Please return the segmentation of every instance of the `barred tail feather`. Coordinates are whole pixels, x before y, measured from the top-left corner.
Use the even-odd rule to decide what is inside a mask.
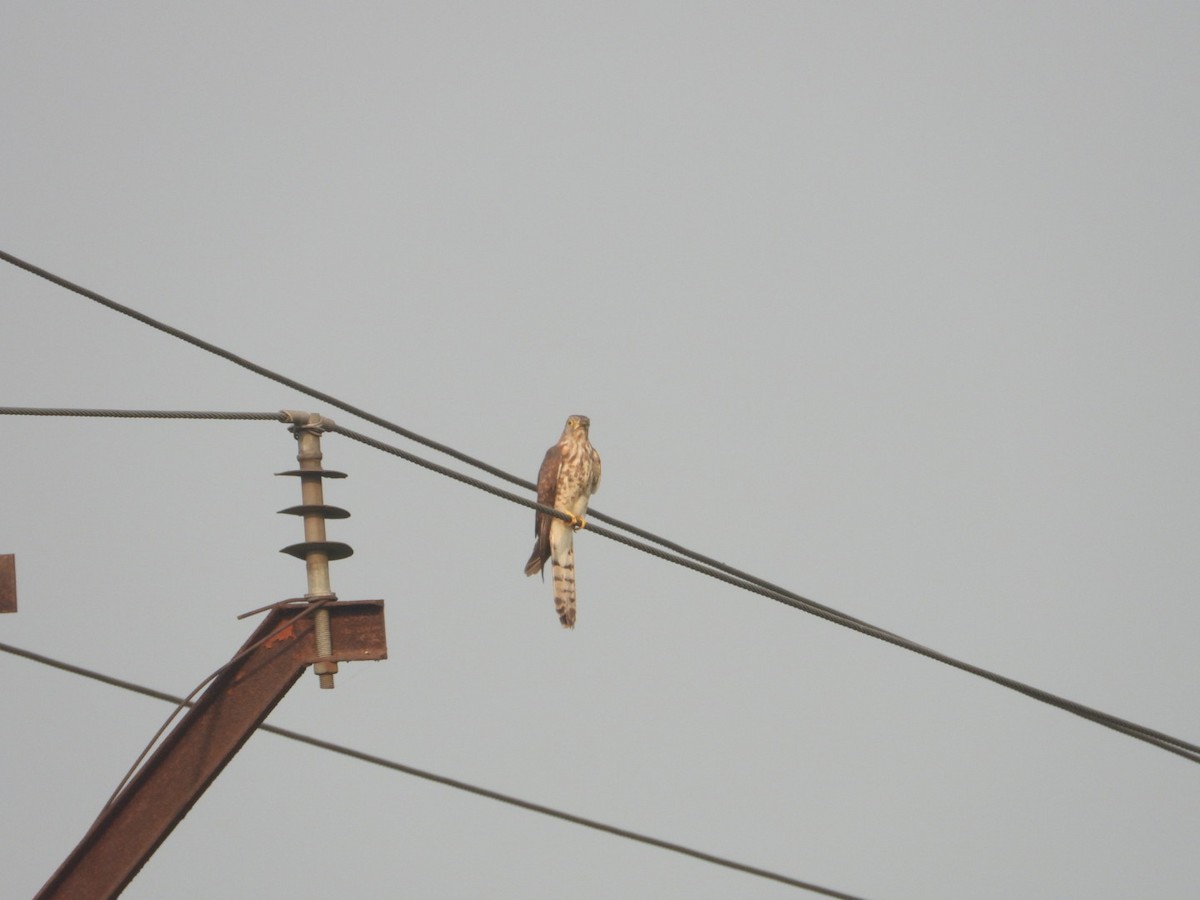
[[[564,523],[556,520],[551,527],[550,540],[555,608],[563,628],[574,628],[576,617],[576,597],[575,568],[572,529]]]
[[[556,558],[552,565],[555,608],[563,627],[570,629],[574,628],[576,617],[576,592],[573,549],[569,549],[565,555],[565,559],[561,562]]]

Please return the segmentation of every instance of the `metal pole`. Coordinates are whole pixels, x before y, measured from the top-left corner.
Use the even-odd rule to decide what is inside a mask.
[[[308,615],[296,619],[303,606],[291,605],[274,608],[243,647],[125,787],[104,810],[82,840],[38,894],[36,900],[102,900],[119,895],[306,668],[319,656],[315,641],[315,624]],[[384,660],[387,654],[382,600],[337,602],[331,610],[333,629],[337,634],[340,660]]]
[[[306,561],[308,592],[303,599],[309,606],[290,601],[274,605],[265,621],[131,779],[103,810],[77,847],[37,895],[37,900],[94,900],[117,897],[310,663],[319,676],[321,688],[332,688],[338,662],[387,658],[382,601],[339,602],[330,589],[329,562],[353,555],[350,545],[325,540],[325,518],[348,518],[348,511],[323,504],[323,478],[344,478],[346,474],[321,468],[320,435],[330,420],[306,412],[283,411],[299,444],[300,469],[276,474],[301,477],[303,505],[280,511],[304,517],[305,541],[281,550]],[[0,556],[0,611],[15,604],[15,573],[12,556]],[[311,609],[319,600],[330,604]]]

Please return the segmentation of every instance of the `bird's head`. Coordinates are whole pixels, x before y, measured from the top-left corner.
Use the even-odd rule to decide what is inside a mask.
[[[566,431],[573,433],[581,433],[586,437],[590,424],[590,420],[587,416],[577,415],[573,415],[567,418]]]

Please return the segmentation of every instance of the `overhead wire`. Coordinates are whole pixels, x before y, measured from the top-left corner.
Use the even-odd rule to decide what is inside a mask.
[[[1200,762],[1200,746],[1090,707],[959,660],[787,590],[769,582],[595,510],[589,510],[590,519],[603,522],[674,551],[669,554],[629,538],[593,526],[593,532],[702,573],[732,585],[769,598],[970,673],[1195,762]],[[0,258],[15,266],[288,387],[529,490],[537,490],[533,484],[449,446],[427,438],[362,409],[275,372],[52,273],[0,250]],[[566,519],[566,515],[462,474],[339,426],[337,432],[493,494]]]
[[[534,483],[445,444],[433,440],[361,408],[260,365],[182,330],[169,325],[0,249],[0,258],[12,265],[108,308],[222,358],[255,373],[450,457],[524,489],[537,491]],[[805,599],[781,587],[652,533],[610,516],[593,508],[588,514],[593,520],[603,522],[751,583],[801,600]]]
[[[258,364],[184,331],[169,325],[46,270],[0,249],[0,258],[14,266],[160,331],[222,358],[250,371],[365,420],[501,478],[527,488],[535,488],[532,484],[448,446],[432,440],[376,415]]]
[[[1194,762],[1200,762],[1200,746],[966,662],[794,593],[775,589],[762,582],[750,582],[696,561],[697,554],[675,554],[611,530],[591,525],[588,530],[598,535],[737,587],[977,676]],[[366,435],[322,417],[320,427],[467,485],[522,506],[567,520],[567,514]],[[112,415],[120,417],[229,418],[291,421],[289,413],[206,413],[69,409],[61,410],[34,408],[0,407],[0,414],[33,415]]]
[[[285,621],[265,636],[239,651],[235,656],[220,666],[200,682],[183,698],[177,698],[147,689],[138,691],[176,703],[175,707],[147,743],[118,783],[81,839],[82,845],[100,826],[105,813],[113,806],[177,716],[185,709],[193,706],[195,697],[226,670],[280,633],[294,626],[301,618],[314,613],[335,599],[331,596],[305,603],[298,613]],[[5,644],[0,643],[0,650],[29,659],[129,689],[139,687],[68,664]],[[264,608],[290,607],[294,601],[284,601]]]
[[[571,516],[556,508],[544,505],[465,474],[425,459],[409,452],[330,421],[325,421],[324,430],[341,435],[419,466],[493,495],[567,521],[571,520]],[[728,583],[740,585],[744,582],[759,586],[769,596],[787,604],[841,621],[850,622],[869,627],[868,623],[794,593],[777,588],[757,579],[751,580],[732,575],[722,567],[716,570],[726,573]],[[662,538],[655,542],[679,549],[677,554],[697,562],[691,568],[706,573],[715,566],[703,562],[702,556]],[[621,538],[616,533],[589,525],[589,530],[639,549],[647,549],[641,542]],[[588,520],[613,521],[589,509],[587,515]],[[634,534],[646,534],[638,529],[620,526]],[[662,558],[674,561],[677,557],[672,554],[663,554]]]
[[[588,514],[593,521],[601,521],[660,546],[653,547],[618,533],[592,526],[591,532],[709,576],[961,670],[1195,762],[1200,762],[1200,746],[956,659],[814,601],[669,540],[593,509]],[[15,266],[234,363],[264,377],[291,388],[527,490],[537,490],[533,483],[271,370],[146,315],[0,250],[0,258]],[[560,511],[539,504],[335,424],[328,420],[329,430],[514,502],[566,519]],[[148,415],[157,418],[246,418],[287,420],[286,414],[264,413],[187,415],[167,412]],[[0,408],[0,414],[89,414],[81,412]],[[129,417],[140,416],[148,411],[108,411],[94,413]]]
[[[296,614],[263,637],[242,649],[232,658],[220,666],[195,686],[187,696],[179,701],[175,708],[152,737],[123,777],[102,808],[97,820],[113,805],[117,798],[129,783],[176,716],[185,708],[193,705],[193,699],[208,685],[237,663],[282,632],[288,631],[301,619],[328,605],[336,598],[328,596],[305,603]],[[293,601],[285,601],[253,612],[259,612],[278,607],[289,607]]]
[[[443,785],[451,788],[626,839],[660,848],[730,869],[830,897],[858,900],[855,896],[770,870],[739,862],[735,860],[554,808],[374,755],[339,744],[266,723],[260,723],[256,729],[367,763]],[[184,698],[0,642],[0,651],[73,674],[176,705],[176,711],[194,705],[193,698],[199,688]],[[207,684],[222,670],[236,661],[237,657],[200,685]],[[286,628],[291,625],[290,621],[280,627]],[[305,609],[301,616],[313,610]]]
[[[1088,706],[955,658],[876,626],[790,592],[782,592],[740,579],[692,560],[607,529],[588,524],[588,531],[656,557],[799,610],[977,676],[1027,696],[1173,753],[1193,762],[1200,762],[1200,746]],[[328,423],[326,429],[514,503],[568,520],[567,514],[417,456],[407,451],[333,423]]]
[[[0,407],[0,415],[62,417],[136,418],[157,419],[226,420],[235,421],[288,421],[287,416],[281,412],[252,412],[137,410],[58,408],[28,407]]]

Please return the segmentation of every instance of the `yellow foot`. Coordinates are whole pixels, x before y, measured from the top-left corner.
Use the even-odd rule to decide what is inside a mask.
[[[578,516],[570,515],[568,523],[575,532],[585,528],[587,523],[585,519]]]

